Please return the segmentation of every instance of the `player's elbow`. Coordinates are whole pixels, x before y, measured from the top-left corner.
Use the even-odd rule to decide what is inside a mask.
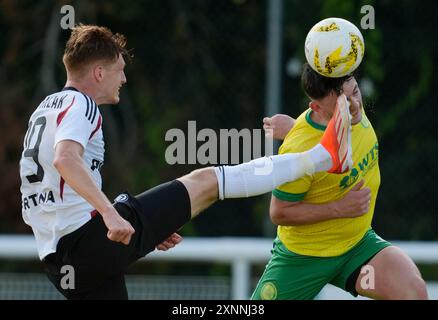
[[[61,172],[71,164],[72,158],[70,154],[67,153],[69,152],[59,152],[61,153],[56,153],[53,162],[53,166],[59,171],[57,172]]]
[[[74,141],[67,140],[63,140],[56,145],[55,150],[54,158],[52,164],[60,173],[64,170],[82,161],[82,157],[84,150],[81,144]]]
[[[284,225],[286,221],[286,216],[284,212],[284,210],[282,210],[279,208],[271,208],[270,213],[270,218],[272,223],[276,225]]]
[[[276,225],[289,226],[294,226],[301,225],[302,223],[300,216],[299,211],[295,211],[291,206],[287,207],[285,207],[273,205],[270,209],[270,218],[272,223]]]
[[[66,166],[66,162],[67,162],[65,157],[58,155],[54,158],[53,162],[53,166],[59,171],[63,171],[61,170]]]

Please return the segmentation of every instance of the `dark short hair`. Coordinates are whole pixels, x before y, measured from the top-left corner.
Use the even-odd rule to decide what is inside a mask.
[[[308,63],[304,63],[303,69],[301,77],[301,81],[302,87],[305,92],[310,98],[315,99],[319,99],[324,97],[328,95],[333,91],[338,97],[342,92],[342,87],[345,82],[353,76],[353,74],[338,78],[333,78],[322,76],[312,69]]]
[[[125,36],[117,33],[113,34],[108,28],[91,25],[86,25],[80,24],[72,29],[70,37],[67,41],[63,57],[64,64],[69,71],[77,71],[92,62],[101,60],[109,62],[116,62],[120,55],[121,55],[129,59],[129,54],[126,48],[126,40]]]

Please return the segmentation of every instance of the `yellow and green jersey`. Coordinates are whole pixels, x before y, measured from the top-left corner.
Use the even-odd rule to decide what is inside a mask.
[[[334,219],[307,225],[293,226],[279,226],[277,232],[279,238],[288,249],[296,253],[303,255],[322,257],[340,256],[355,246],[370,228],[380,181],[380,175],[378,163],[378,142],[374,130],[363,111],[362,121],[352,127],[352,144],[354,167],[345,174],[333,174],[322,172],[306,176],[295,181],[284,184],[273,191],[273,195],[280,200],[296,202],[301,201],[314,204],[322,204],[332,202],[341,198],[362,178],[365,182],[363,188],[367,187],[371,189],[371,198],[370,209],[366,214],[359,217]],[[279,154],[301,152],[311,149],[319,142],[326,127],[314,122],[310,117],[312,110],[308,108],[297,120],[294,127],[288,134],[279,150]]]

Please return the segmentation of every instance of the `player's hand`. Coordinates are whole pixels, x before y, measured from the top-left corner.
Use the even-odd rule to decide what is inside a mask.
[[[120,242],[126,245],[128,245],[135,230],[130,223],[121,217],[114,208],[113,211],[111,211],[102,216],[105,224],[108,229],[107,237],[111,240],[116,242]]]
[[[295,119],[287,115],[283,114],[277,114],[271,117],[265,117],[263,120],[263,128],[265,132],[266,137],[275,139],[276,140],[283,140],[291,129],[292,129],[295,124]]]
[[[361,189],[364,184],[364,180],[359,181],[342,199],[335,202],[335,209],[337,213],[339,218],[347,218],[358,217],[363,215],[369,211],[369,209],[371,198],[371,192],[369,188],[365,188]]]
[[[182,241],[183,239],[179,234],[175,233],[168,238],[164,241],[158,245],[157,244],[156,249],[163,251],[166,251],[174,247]]]

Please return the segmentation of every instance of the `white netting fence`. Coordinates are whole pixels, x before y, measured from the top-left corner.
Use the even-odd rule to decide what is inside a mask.
[[[157,276],[127,275],[126,280],[130,300],[225,300],[230,299],[230,279],[226,277],[194,276]],[[44,274],[34,273],[0,273],[0,300],[56,300],[65,298],[57,291]]]

